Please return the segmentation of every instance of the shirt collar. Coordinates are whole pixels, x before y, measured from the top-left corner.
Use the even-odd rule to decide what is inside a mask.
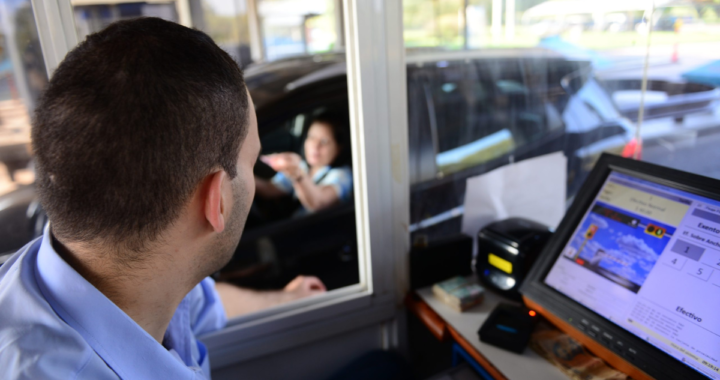
[[[175,357],[144,330],[133,320],[62,259],[51,245],[50,230],[49,226],[45,229],[38,255],[37,274],[38,284],[44,296],[60,318],[77,331],[110,368],[123,379],[152,378],[190,379],[194,377],[193,371]]]
[[[317,171],[313,177],[313,181],[317,183],[319,179],[320,179],[325,176],[325,174],[332,168],[329,166],[324,166],[324,167],[318,170]]]

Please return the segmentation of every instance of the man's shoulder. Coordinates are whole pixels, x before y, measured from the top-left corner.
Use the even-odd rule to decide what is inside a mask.
[[[14,254],[0,269],[0,368],[12,378],[29,379],[112,378],[102,374],[114,375],[78,333],[68,325],[57,315],[44,297],[35,280],[34,256],[37,252],[32,243]]]
[[[3,328],[15,321],[25,323],[29,321],[41,311],[53,312],[45,300],[35,280],[35,262],[39,245],[37,240],[28,244],[17,252],[0,267],[0,320]]]
[[[42,305],[44,300],[35,281],[34,259],[37,253],[37,240],[28,244],[17,252],[0,267],[0,319],[3,327],[14,320],[22,321],[31,316],[35,313],[37,307]]]
[[[117,379],[117,377],[82,339],[70,333],[42,323],[11,324],[7,325],[3,322],[0,331],[0,366],[5,374],[14,379]]]

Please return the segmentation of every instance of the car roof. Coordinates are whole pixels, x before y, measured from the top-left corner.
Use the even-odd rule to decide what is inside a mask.
[[[345,76],[346,70],[345,52],[333,52],[314,55],[306,55],[290,57],[270,62],[254,64],[245,69],[245,80],[257,109],[263,108],[282,98],[288,92],[329,79]],[[456,61],[465,61],[481,59],[518,59],[522,58],[541,59],[566,59],[562,54],[542,48],[500,49],[488,49],[465,51],[452,51],[434,48],[426,49],[407,49],[406,64],[420,67],[426,64]]]
[[[245,69],[245,81],[254,101],[256,109],[262,108],[279,99],[287,92],[297,87],[287,85],[310,75],[317,77],[315,73],[329,66],[335,66],[340,63],[344,66],[344,53],[328,53],[309,56],[298,56],[265,63],[254,64]],[[344,71],[339,75],[345,75]]]
[[[406,61],[408,65],[417,65],[421,66],[426,63],[436,63],[444,61],[466,61],[482,59],[518,59],[522,58],[545,59],[565,59],[563,55],[557,52],[543,48],[531,47],[533,48],[499,48],[472,50],[452,50],[424,49],[418,49],[408,50],[406,57]]]

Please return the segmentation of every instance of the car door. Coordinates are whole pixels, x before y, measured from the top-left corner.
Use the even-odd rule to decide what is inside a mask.
[[[219,278],[241,286],[262,289],[281,288],[297,275],[314,275],[321,279],[329,290],[340,288],[359,283],[357,252],[355,213],[353,202],[339,205],[307,215],[293,215],[297,203],[290,195],[284,198],[267,200],[256,197],[242,237],[233,259],[219,274]],[[266,105],[258,114],[262,148],[262,154],[292,152],[302,155],[302,147],[305,136],[314,116],[329,111],[342,114],[348,112],[347,89],[336,80],[314,84],[290,93],[280,101]],[[276,173],[262,161],[258,161],[255,168],[255,175],[268,180]]]

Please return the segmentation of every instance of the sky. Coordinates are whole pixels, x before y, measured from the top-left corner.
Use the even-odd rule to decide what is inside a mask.
[[[594,213],[590,213],[569,245],[577,250],[585,239],[584,234],[592,223],[599,227],[593,238],[588,241],[579,257],[587,261],[592,261],[599,249],[603,251],[600,266],[641,286],[652,269],[658,258],[669,242],[670,238],[666,236],[660,239],[645,233],[643,228],[634,228],[630,226],[601,216]],[[669,234],[674,233],[675,229],[652,220],[613,207],[609,205],[596,202],[605,207],[633,217],[641,221],[643,225],[650,223],[666,228]]]

